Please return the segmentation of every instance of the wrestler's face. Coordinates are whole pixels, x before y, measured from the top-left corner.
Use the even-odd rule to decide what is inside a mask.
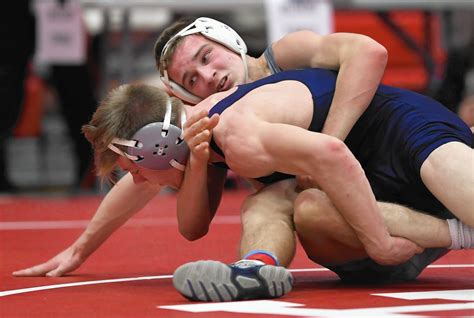
[[[172,168],[165,170],[154,170],[145,168],[140,166],[128,159],[124,157],[120,157],[117,161],[117,165],[124,171],[131,173],[134,183],[137,184],[145,182],[155,185],[168,186],[174,189],[179,189],[183,180],[184,173],[178,169]]]
[[[172,57],[172,61],[167,70],[169,78],[176,83],[180,85],[193,94],[204,99],[214,93],[227,90],[236,85],[243,84],[245,75],[243,62],[240,55],[213,41],[201,35],[190,35],[185,37],[176,49]]]

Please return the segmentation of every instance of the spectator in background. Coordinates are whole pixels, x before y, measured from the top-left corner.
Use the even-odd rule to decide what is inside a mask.
[[[97,103],[88,65],[87,63],[78,65],[66,65],[52,64],[51,82],[56,88],[62,113],[67,125],[74,147],[74,155],[77,160],[76,179],[75,187],[83,188],[87,188],[92,186],[88,177],[93,161],[92,151],[88,142],[81,133],[81,126],[90,119],[95,110]],[[91,174],[94,179],[95,177]]]
[[[474,11],[470,10],[456,11],[448,11],[443,13],[442,18],[444,37],[444,44],[448,54],[443,79],[434,97],[454,112],[455,112],[470,126],[474,126],[474,26]]]
[[[88,47],[88,38],[86,28],[83,21],[83,11],[79,0],[43,0],[33,2],[37,21],[38,44],[35,61],[51,67],[50,80],[56,89],[61,111],[66,123],[74,146],[73,150],[77,161],[76,186],[80,186],[82,181],[87,175],[92,162],[92,153],[88,144],[81,134],[81,125],[88,120],[94,111],[97,103],[89,68]]]
[[[47,15],[41,16],[33,6],[34,1],[26,0],[21,0],[11,5],[13,10],[2,10],[0,26],[0,32],[2,39],[0,46],[2,56],[0,64],[0,97],[4,105],[0,111],[0,192],[12,192],[14,187],[8,178],[5,146],[21,113],[23,98],[25,92],[24,81],[27,76],[27,69],[36,47],[41,48],[45,39],[41,33],[43,24],[37,23]],[[67,125],[74,147],[74,153],[77,160],[77,174],[75,187],[92,185],[87,183],[92,160],[92,153],[88,144],[81,132],[81,125],[88,121],[94,111],[97,104],[87,58],[81,63],[69,63],[49,61],[47,65],[51,67],[51,82],[56,89],[62,113]],[[60,1],[52,0],[48,2],[54,4],[60,9],[70,1]],[[36,37],[38,28],[41,36]]]
[[[5,150],[7,141],[11,134],[20,114],[24,93],[24,81],[28,65],[34,51],[35,43],[35,19],[29,9],[30,0],[20,0],[8,4],[8,11],[5,7],[0,14],[0,52],[0,99],[2,102],[2,107],[0,107],[0,192],[12,192],[14,188],[7,175]]]

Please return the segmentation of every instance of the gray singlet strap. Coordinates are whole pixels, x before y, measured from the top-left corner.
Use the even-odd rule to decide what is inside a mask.
[[[271,45],[269,46],[268,46],[264,52],[264,55],[267,62],[267,64],[272,74],[275,74],[281,72],[282,70],[276,63]]]

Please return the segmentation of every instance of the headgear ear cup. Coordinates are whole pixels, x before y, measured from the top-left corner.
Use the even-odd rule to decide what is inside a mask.
[[[120,155],[124,156],[133,161],[138,165],[149,169],[158,170],[165,170],[172,167],[184,171],[189,154],[189,149],[183,138],[183,133],[182,129],[170,123],[171,119],[172,104],[169,97],[166,106],[166,111],[163,122],[156,122],[145,125],[135,132],[131,140],[114,138],[108,148]],[[181,112],[181,126],[183,127],[186,120],[184,108]],[[115,144],[127,146],[127,151],[125,152],[116,147]]]
[[[160,58],[163,58],[171,44],[178,38],[193,34],[199,33],[213,41],[221,44],[238,54],[240,54],[244,64],[244,80],[247,81],[248,73],[246,61],[247,46],[243,40],[237,32],[222,22],[206,17],[200,17],[173,36],[163,47]],[[184,88],[170,79],[169,79],[166,68],[159,72],[163,74],[160,77],[163,83],[179,98],[190,103],[195,104],[199,103],[203,99],[188,91]]]
[[[170,125],[167,131],[163,131],[163,123],[159,122],[155,122],[147,125],[138,130],[131,139],[138,141],[138,147],[128,147],[128,152],[130,155],[138,157],[136,164],[149,169],[158,170],[164,170],[172,167],[170,163],[173,159],[185,167],[189,153],[189,149],[187,145],[181,137],[181,129],[173,125]]]

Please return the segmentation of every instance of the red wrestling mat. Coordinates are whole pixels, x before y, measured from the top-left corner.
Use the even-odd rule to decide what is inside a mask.
[[[227,192],[209,234],[204,238],[195,242],[188,242],[179,236],[174,215],[174,195],[158,197],[116,233],[73,274],[59,278],[16,278],[10,275],[12,271],[45,261],[61,251],[74,241],[82,231],[102,198],[97,197],[80,197],[68,199],[0,198],[0,317],[215,317],[399,317],[474,317],[474,251],[452,252],[427,269],[416,282],[385,286],[349,286],[341,284],[335,275],[309,262],[300,248],[292,265],[296,281],[295,290],[283,298],[275,300],[226,303],[192,303],[183,298],[173,289],[170,276],[175,268],[183,263],[200,259],[215,259],[227,262],[236,261],[240,230],[238,211],[246,192]]]

